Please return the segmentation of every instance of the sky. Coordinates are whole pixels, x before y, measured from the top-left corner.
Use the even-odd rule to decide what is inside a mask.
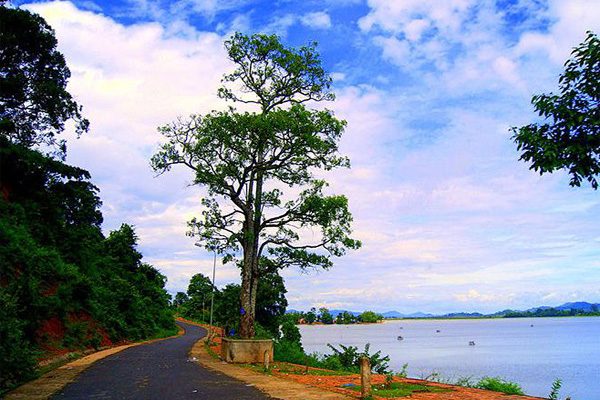
[[[105,234],[125,223],[135,225],[143,258],[167,276],[169,292],[184,291],[193,273],[212,274],[213,257],[186,235],[186,221],[200,214],[203,189],[191,185],[192,173],[181,168],[156,177],[148,162],[163,141],[156,128],[193,113],[203,114],[228,105],[215,96],[222,75],[233,70],[222,44],[233,32],[278,34],[285,45],[297,47],[316,40],[324,66],[333,77],[336,101],[325,105],[348,123],[339,150],[351,159],[352,168],[326,175],[332,192],[346,194],[354,217],[354,236],[363,242],[363,248],[336,259],[330,271],[283,270],[290,308],[307,310],[310,306],[362,310],[440,313],[458,311],[492,312],[507,308],[518,309],[582,300],[600,302],[600,194],[587,187],[571,188],[566,173],[538,176],[520,159],[509,128],[537,121],[530,102],[532,95],[557,90],[557,80],[572,48],[582,42],[588,29],[600,33],[600,1],[530,0],[401,0],[272,0],[160,0],[12,2],[43,16],[53,28],[72,74],[68,87],[92,124],[89,132],[77,140],[69,129],[67,162],[89,170],[103,200]],[[239,270],[217,262],[216,286],[239,281]]]

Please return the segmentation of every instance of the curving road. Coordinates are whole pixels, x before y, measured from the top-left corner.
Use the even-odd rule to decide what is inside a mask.
[[[265,400],[271,398],[253,387],[222,374],[208,370],[194,362],[188,361],[188,354],[193,344],[208,333],[203,328],[177,322],[187,330],[184,335],[165,340],[130,348],[98,361],[82,373],[76,380],[51,398],[55,400],[70,399],[155,399],[159,400],[172,399]]]

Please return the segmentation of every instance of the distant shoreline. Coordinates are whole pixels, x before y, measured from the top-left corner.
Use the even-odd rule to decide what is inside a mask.
[[[533,319],[554,318],[571,318],[594,317],[600,317],[600,315],[592,314],[588,315],[575,315],[553,316],[524,316],[514,317],[492,316],[468,317],[465,316],[461,317],[446,317],[442,316],[438,317],[421,317],[399,318],[385,318],[382,322],[391,321],[398,321],[421,320],[480,320],[484,319],[503,320]]]
[[[312,324],[305,323],[303,324],[295,324],[298,326],[333,326],[340,325],[338,326],[361,325],[374,325],[382,323],[400,321],[412,321],[416,320],[420,321],[427,320],[443,321],[448,320],[508,320],[531,319],[560,318],[577,318],[596,317],[600,317],[600,315],[569,315],[567,316],[537,316],[509,317],[496,317],[492,316],[472,317],[421,317],[399,318],[386,318],[378,322],[370,322],[366,323],[362,322],[358,322],[350,324],[325,324],[321,322],[316,322]]]

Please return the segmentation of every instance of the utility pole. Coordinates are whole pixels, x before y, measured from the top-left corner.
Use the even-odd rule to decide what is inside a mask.
[[[216,260],[216,252],[217,251],[213,250],[214,254],[213,270],[212,283],[213,285],[211,289],[212,293],[211,300],[210,323],[210,327],[212,328],[213,320],[214,297],[215,284],[215,280]]]

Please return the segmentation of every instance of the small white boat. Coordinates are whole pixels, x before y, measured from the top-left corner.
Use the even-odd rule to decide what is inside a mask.
[[[397,339],[399,341],[403,340],[403,337],[402,336],[398,336]]]
[[[469,341],[469,346],[475,346],[475,342],[473,341]]]

